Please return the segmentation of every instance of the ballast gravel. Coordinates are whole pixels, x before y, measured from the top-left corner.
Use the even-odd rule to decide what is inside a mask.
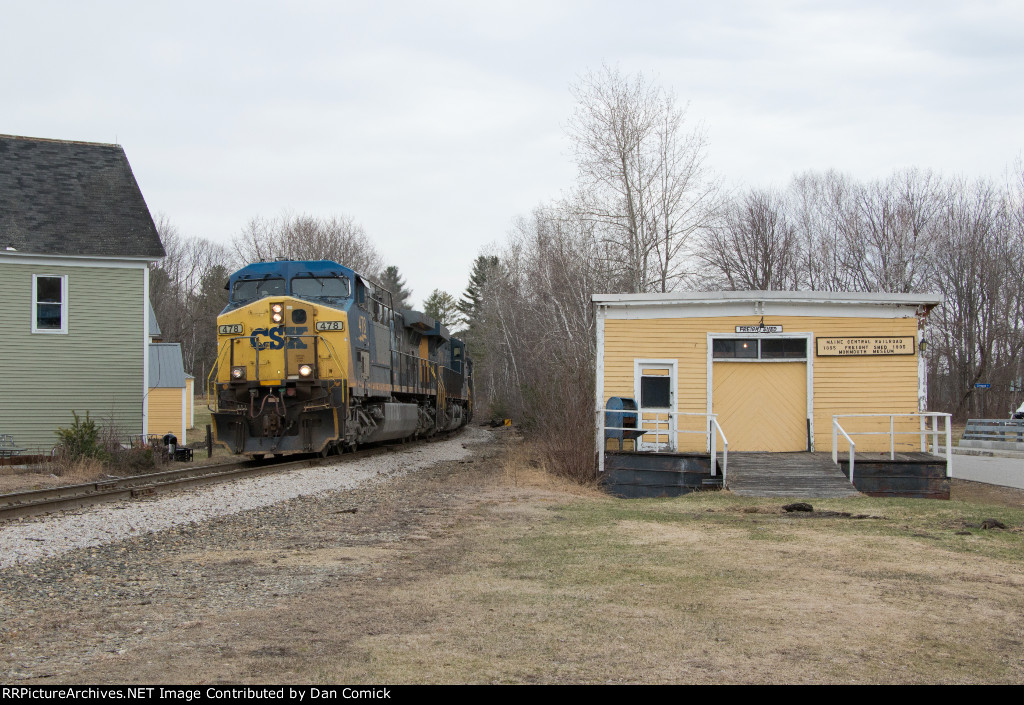
[[[473,452],[465,446],[488,441],[491,437],[490,431],[475,427],[468,427],[454,439],[415,446],[355,461],[289,471],[282,474],[242,479],[223,484],[191,489],[151,500],[112,503],[36,517],[0,527],[0,569],[30,563],[76,549],[100,546],[137,536],[268,506],[295,498],[349,489],[365,483],[411,472],[442,462],[463,460]]]

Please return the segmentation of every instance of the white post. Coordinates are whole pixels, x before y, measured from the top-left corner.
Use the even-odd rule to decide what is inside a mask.
[[[933,455],[939,455],[939,430],[938,426],[939,418],[939,414],[932,415],[933,446]]]
[[[837,431],[838,423],[837,418],[834,414],[833,418],[832,441],[832,457],[834,464],[838,464],[838,429]]]
[[[599,447],[598,451],[599,459],[599,475],[603,474],[605,467],[605,456],[606,444],[603,419],[603,411],[598,409],[598,420],[596,424],[598,429],[599,441]]]
[[[920,425],[920,449],[922,453],[927,452],[926,416],[923,414],[919,417]]]
[[[716,466],[717,444],[717,437],[713,415],[707,415],[708,426],[710,437],[709,441],[710,447],[711,469],[711,474],[713,477],[717,475]]]
[[[849,479],[852,486],[854,483],[854,474],[855,452],[855,445],[852,441],[848,439],[849,443],[849,462],[850,472]]]
[[[947,478],[952,478],[952,463],[951,440],[951,415],[946,413],[945,418],[946,444],[947,470]]]
[[[890,414],[890,452],[891,460],[895,460],[895,452],[894,415]]]

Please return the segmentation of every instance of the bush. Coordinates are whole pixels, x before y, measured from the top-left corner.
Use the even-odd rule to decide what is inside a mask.
[[[124,436],[112,421],[99,425],[87,412],[84,419],[72,410],[74,421],[70,427],[57,429],[59,444],[54,460],[54,473],[60,476],[72,476],[85,478],[106,473],[121,475],[133,475],[154,472],[163,457],[149,448],[125,448],[119,440]]]
[[[105,450],[100,442],[100,429],[94,420],[90,419],[88,411],[83,420],[76,412],[72,411],[74,422],[70,428],[58,428],[56,432],[60,443],[60,453],[62,460],[71,463],[88,458],[100,460],[105,460],[109,458],[109,453]]]

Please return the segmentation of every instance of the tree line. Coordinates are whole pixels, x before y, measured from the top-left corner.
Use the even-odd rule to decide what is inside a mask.
[[[573,90],[578,105],[568,127],[579,177],[566,194],[516,221],[506,240],[491,248],[479,305],[466,333],[477,361],[478,386],[495,412],[516,417],[544,443],[553,470],[585,480],[593,476],[595,341],[592,295],[599,293],[642,293],[678,290],[803,290],[941,294],[945,300],[928,318],[926,346],[930,408],[966,416],[1006,416],[1021,400],[1024,334],[1024,168],[1007,180],[946,178],[924,169],[898,169],[885,178],[866,181],[835,171],[797,173],[785,188],[727,188],[706,166],[707,142],[703,128],[689,123],[686,110],[672,94],[639,75],[629,76],[607,66],[582,78]]]

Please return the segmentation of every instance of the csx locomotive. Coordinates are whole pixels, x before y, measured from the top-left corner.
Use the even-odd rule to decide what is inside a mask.
[[[365,443],[427,436],[467,424],[473,415],[472,368],[464,342],[452,337],[444,325],[420,312],[393,307],[390,293],[352,270],[332,261],[278,261],[251,264],[232,274],[228,282],[229,302],[218,318],[218,361],[210,380],[216,384],[215,439],[234,453],[255,456],[341,451]]]

